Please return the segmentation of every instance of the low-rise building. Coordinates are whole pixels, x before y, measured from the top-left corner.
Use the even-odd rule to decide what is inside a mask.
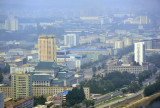
[[[11,66],[21,66],[25,64],[27,64],[27,58],[22,56],[13,56],[10,58],[5,60],[5,63],[7,63]]]
[[[70,53],[75,54],[83,55],[84,54],[98,54],[107,55],[107,49],[69,49]]]
[[[35,97],[41,96],[42,96],[42,95],[46,97],[56,95],[59,93],[61,93],[67,90],[68,91],[72,90],[74,88],[72,87],[57,87],[53,86],[55,87],[32,87],[32,96],[37,96]],[[8,86],[0,86],[0,91],[3,91],[4,93],[5,94],[9,95],[6,97],[6,95],[5,96],[5,98],[7,98],[12,96],[12,92],[11,91],[12,87]],[[90,97],[90,89],[91,88],[87,87],[82,88],[84,89],[84,92],[87,99],[91,98]]]
[[[68,54],[66,55],[57,55],[57,62],[67,62],[65,61],[69,62],[74,61],[78,58],[80,58],[81,60],[82,56],[83,55],[72,54]]]
[[[55,106],[61,106],[63,102],[67,101],[66,100],[66,96],[68,93],[68,91],[64,91],[66,92],[60,93],[53,98],[54,107]]]
[[[13,73],[20,72],[25,73],[34,71],[35,68],[32,66],[30,66],[26,64],[25,64],[21,66],[14,66],[10,67],[10,74],[15,74]]]
[[[149,70],[149,68],[148,64],[145,64],[141,66],[135,66],[128,64],[124,65],[108,65],[107,68],[107,72],[109,73],[114,71],[118,71],[122,72],[126,71],[131,73],[138,74],[141,72],[146,71],[144,70]]]
[[[6,102],[5,105],[6,108],[32,108],[34,105],[34,97],[30,96],[31,97],[28,97],[24,99],[17,101],[18,102],[10,101]]]
[[[65,90],[69,91],[73,89],[73,87],[32,87],[32,95],[37,97],[42,95],[46,97],[49,96],[54,95],[58,95],[56,94],[61,93],[65,91]],[[84,87],[84,92],[87,99],[89,99],[90,95],[90,88],[86,87]]]

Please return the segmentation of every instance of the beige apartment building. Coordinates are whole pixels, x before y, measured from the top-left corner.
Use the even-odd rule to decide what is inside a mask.
[[[38,59],[41,61],[47,61],[51,62],[56,61],[56,40],[54,35],[41,35],[40,37],[39,35],[38,44]]]

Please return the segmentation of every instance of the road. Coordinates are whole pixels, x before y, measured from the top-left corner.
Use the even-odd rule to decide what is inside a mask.
[[[95,101],[95,104],[97,104],[110,99],[119,95],[122,95],[124,93],[122,91],[118,91],[116,92],[107,94],[102,96]]]
[[[143,86],[147,86],[146,85],[155,83],[156,79],[156,78],[160,73],[160,69],[158,69],[156,73],[149,78],[144,81],[143,83],[142,81]]]
[[[143,90],[140,90],[140,91],[130,96],[124,97],[126,98],[119,99],[115,101],[113,101],[109,103],[107,103],[97,107],[95,108],[104,108],[108,106],[110,106],[116,104],[120,102],[122,102],[126,100],[130,99],[139,95],[143,93]]]

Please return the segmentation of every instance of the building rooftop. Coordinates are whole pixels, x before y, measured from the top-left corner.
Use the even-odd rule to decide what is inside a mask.
[[[32,77],[33,82],[35,79],[36,81],[39,80],[51,80],[52,79],[51,75],[47,74],[34,74]]]
[[[107,51],[107,49],[69,49],[69,50],[82,51]]]
[[[37,66],[34,68],[37,70],[42,70],[40,69],[44,70],[48,70],[58,68],[58,66],[56,62],[39,62]]]
[[[63,80],[59,79],[54,79],[54,81],[53,79],[51,83],[54,84],[65,82]]]
[[[42,35],[38,37],[40,38],[38,39],[46,39],[51,38],[55,38],[55,35]]]
[[[20,100],[16,102],[12,101],[9,101],[5,103],[5,107],[14,107],[18,106],[18,105],[23,103],[29,100],[34,98],[35,97],[32,96],[28,97],[24,99]]]
[[[56,77],[56,78],[63,79],[68,78],[74,75],[74,73],[72,72],[59,72]]]
[[[68,91],[66,91],[62,93],[59,93],[59,95],[67,95],[68,93]]]

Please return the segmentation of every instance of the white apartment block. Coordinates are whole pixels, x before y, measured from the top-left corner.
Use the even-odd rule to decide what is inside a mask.
[[[78,44],[77,39],[77,38],[76,34],[68,34],[64,35],[64,45],[72,47],[72,46],[76,46]]]
[[[33,72],[35,68],[33,66],[21,65],[23,66],[18,66],[10,67],[10,74],[13,74],[17,72],[21,72],[24,73],[29,72]]]
[[[123,41],[115,41],[115,45],[114,48],[116,49],[120,49],[124,47],[124,45]]]
[[[144,42],[137,42],[139,43],[135,43],[134,46],[134,61],[140,64],[140,65],[144,64],[142,63],[145,62],[145,46]]]
[[[17,31],[18,29],[18,20],[14,18],[9,18],[5,20],[5,29],[11,31]]]

